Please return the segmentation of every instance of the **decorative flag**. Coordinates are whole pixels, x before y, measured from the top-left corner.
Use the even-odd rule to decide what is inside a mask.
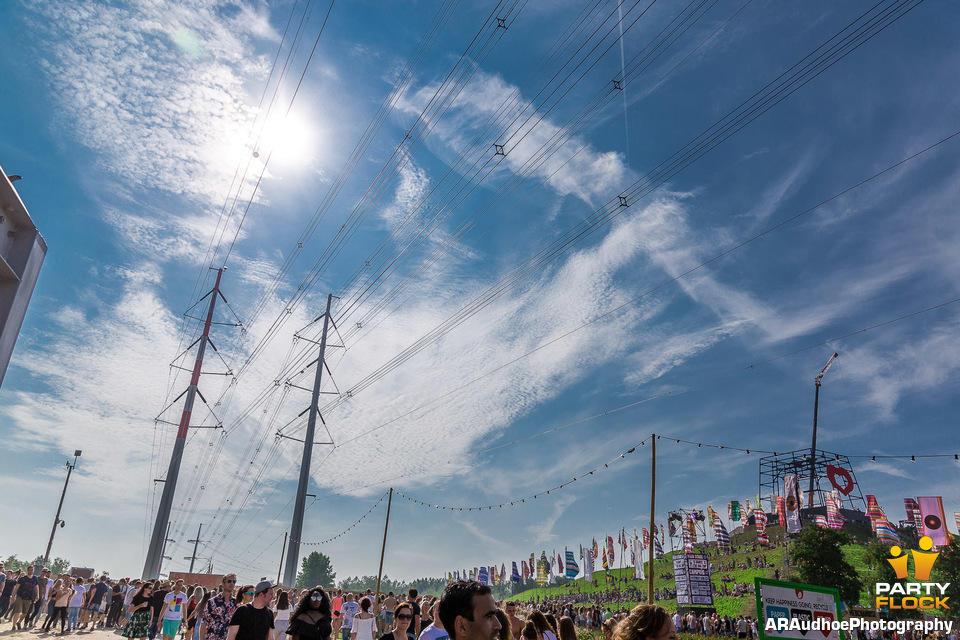
[[[641,542],[638,538],[634,537],[631,541],[631,548],[634,559],[635,575],[635,579],[641,580],[645,579],[644,568],[644,563]]]
[[[714,533],[719,547],[723,549],[729,549],[729,535],[721,518],[716,518],[714,525]]]
[[[579,573],[580,569],[577,563],[573,552],[569,550],[566,550],[566,558],[565,575],[568,580],[574,580]]]
[[[609,565],[607,556],[606,549],[602,549],[602,568],[606,571],[609,569]]]
[[[523,580],[527,580],[529,577],[529,569],[526,560],[522,560],[521,562],[522,566],[522,572]]]
[[[558,567],[557,571],[558,575],[565,576],[565,568],[563,559],[559,553],[557,556],[557,567]]]
[[[823,515],[815,515],[815,523],[819,526],[824,528],[828,528],[827,517]]]
[[[957,526],[958,532],[959,534],[960,532],[960,512],[955,512],[955,521]]]
[[[918,502],[912,498],[904,498],[905,508],[908,520],[912,520],[915,524],[918,533],[923,530],[923,520]]]
[[[483,585],[489,585],[489,575],[487,567],[480,567],[479,572],[479,582]]]
[[[607,545],[608,557],[610,564],[614,564],[614,542],[612,536],[607,536]]]
[[[624,529],[622,527],[621,532],[621,547],[624,552],[628,547],[628,537]]]
[[[744,520],[748,520],[749,518],[753,516],[753,509],[748,498],[745,502],[746,508],[744,516]]]
[[[754,511],[754,515],[757,534],[757,540],[760,545],[769,545],[769,538],[766,533],[767,518],[765,512],[758,507]]]
[[[546,585],[548,581],[549,563],[545,551],[542,551],[541,557],[539,562],[537,565],[537,584],[541,586]]]
[[[501,565],[499,578],[500,576],[500,584],[506,584],[507,582],[506,574],[505,569],[505,564],[502,563]]]
[[[662,544],[660,539],[655,536],[654,537],[655,556],[659,557],[663,555],[663,549]]]
[[[783,496],[776,496],[776,512],[778,516],[779,524],[780,526],[786,528],[785,500]]]
[[[795,533],[799,532],[801,528],[800,515],[800,509],[799,484],[797,475],[784,475],[786,522],[786,531],[789,533]]]
[[[690,537],[691,542],[696,543],[697,541],[697,531],[696,529],[694,515],[690,514],[686,524],[687,530],[689,531]]]
[[[513,583],[519,583],[521,579],[520,573],[516,562],[514,560],[512,563],[512,568],[511,579]]]
[[[879,542],[891,545],[900,545],[901,543],[900,538],[896,529],[888,520],[884,519],[876,521],[876,532]]]
[[[825,498],[826,504],[826,519],[828,527],[834,529],[840,529],[845,521],[840,511],[841,499],[838,492],[828,492]]]
[[[733,522],[737,522],[741,521],[741,506],[739,501],[733,501],[730,503],[730,520]]]
[[[597,542],[595,538],[593,538],[592,550],[592,554],[593,558],[598,558],[599,556],[599,551]]]
[[[685,553],[693,553],[694,551],[693,542],[691,538],[690,529],[687,527],[682,527],[681,530],[683,544]]]
[[[873,530],[876,533],[878,521],[885,519],[885,517],[882,513],[882,509],[880,508],[875,495],[867,494],[866,499],[867,505],[866,510],[866,514],[870,519]]]
[[[584,576],[585,580],[589,581],[593,580],[592,576],[594,564],[594,558],[592,554],[588,548],[587,552],[584,557]]]
[[[536,570],[535,567],[535,554],[532,552],[530,555],[529,561],[529,565],[531,577],[533,577]]]
[[[642,539],[644,547],[650,547],[650,535],[647,529],[643,527],[642,532]],[[957,515],[960,516],[960,514]]]
[[[712,506],[708,504],[708,523],[711,528],[713,528],[717,515]]]
[[[924,535],[929,536],[937,547],[945,545],[949,542],[945,523],[946,519],[942,501],[942,497],[918,497],[919,509],[921,515]]]
[[[660,540],[661,544],[665,542],[665,533],[664,526],[661,522],[660,529]]]

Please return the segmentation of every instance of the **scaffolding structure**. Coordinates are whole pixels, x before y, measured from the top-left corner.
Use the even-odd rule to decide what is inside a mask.
[[[801,504],[808,505],[806,491],[809,486],[811,463],[810,459],[811,449],[804,449],[766,456],[760,459],[759,472],[759,495],[762,500],[775,500],[774,496],[785,496],[784,477],[788,475],[798,475],[799,486],[805,494]],[[814,489],[813,512],[824,511],[826,506],[825,495],[835,489],[828,477],[828,466],[840,467],[846,470],[853,481],[852,490],[846,495],[840,494],[842,509],[858,512],[865,512],[866,504],[849,459],[846,455],[817,449],[813,466],[814,472],[813,485]],[[773,504],[770,511],[776,508]]]

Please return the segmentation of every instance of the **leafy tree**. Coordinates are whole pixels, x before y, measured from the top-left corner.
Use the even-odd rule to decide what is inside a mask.
[[[295,585],[298,588],[310,588],[318,585],[329,587],[333,585],[336,575],[332,568],[330,558],[324,554],[314,551],[302,559],[301,570],[298,574]]]
[[[955,611],[960,603],[960,537],[950,535],[949,544],[938,548],[940,554],[935,563],[931,577],[931,581],[939,583],[950,583],[943,595],[949,597],[948,605],[951,611]]]
[[[43,561],[43,556],[38,556],[31,561],[21,560],[15,555],[10,555],[4,562],[5,569],[14,570],[24,570],[29,566],[44,566]],[[62,573],[68,573],[72,565],[71,562],[63,558],[58,557],[47,562],[46,566],[56,575]]]
[[[838,589],[841,600],[849,604],[859,604],[863,584],[854,567],[844,559],[841,545],[849,543],[849,536],[838,530],[830,529],[811,524],[802,528],[790,552],[791,561],[801,582]]]
[[[867,583],[867,601],[872,606],[875,602],[876,593],[873,589],[873,584],[877,582],[893,583],[897,582],[896,573],[891,564],[887,561],[891,556],[890,546],[886,545],[875,539],[867,545],[864,559],[869,570],[868,578],[871,582]],[[921,614],[918,609],[891,609],[886,612],[887,617],[898,620],[919,618]]]

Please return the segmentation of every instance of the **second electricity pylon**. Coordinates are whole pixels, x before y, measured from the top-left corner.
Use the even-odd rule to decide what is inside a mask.
[[[219,289],[224,268],[219,268],[214,287],[205,297],[210,296],[208,311],[204,322],[202,334],[195,344],[199,344],[190,383],[184,394],[186,397],[170,462],[165,480],[159,508],[156,517],[141,579],[152,580],[158,578],[170,517],[171,509],[187,435],[196,396],[199,392],[198,385],[206,347],[210,341],[209,334],[213,319],[216,302],[218,297],[226,301]]]
[[[296,579],[299,562],[300,548],[306,499],[312,458],[312,449],[315,444],[314,440],[318,416],[322,422],[319,410],[319,400],[323,369],[330,371],[325,359],[329,326],[332,321],[330,314],[332,294],[328,294],[323,326],[319,348],[314,384],[312,392],[306,431],[303,442],[304,446],[303,450],[298,487],[289,538],[282,584],[288,587],[293,587]],[[331,442],[322,444],[334,444]]]

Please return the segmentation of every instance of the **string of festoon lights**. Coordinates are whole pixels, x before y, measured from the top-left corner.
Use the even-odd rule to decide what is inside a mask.
[[[346,534],[358,525],[368,516],[385,500],[389,492],[385,492],[373,506],[355,522],[340,533],[325,540],[316,542],[304,542],[300,541],[299,544],[305,546],[313,546],[326,544],[338,539]]]
[[[423,501],[394,489],[394,494],[399,496],[419,506],[432,509],[456,511],[477,511],[499,509],[526,504],[526,500],[535,500],[539,497],[554,493],[583,478],[590,476],[633,453],[640,447],[644,446],[651,440],[650,436],[636,445],[589,471],[574,477],[570,480],[549,488],[541,490],[535,493],[499,503],[471,506],[456,506],[435,504]],[[732,446],[674,438],[662,435],[655,435],[657,441],[664,439],[680,444],[692,445],[698,448],[711,448],[719,450],[742,452],[748,455],[756,453],[776,456],[780,455],[778,451]],[[960,454],[949,453],[945,454],[913,454],[891,455],[861,455],[845,456],[849,458],[870,458],[873,463],[877,458],[896,459],[907,459],[915,463],[917,458],[946,458],[953,457],[955,461],[960,462]]]

